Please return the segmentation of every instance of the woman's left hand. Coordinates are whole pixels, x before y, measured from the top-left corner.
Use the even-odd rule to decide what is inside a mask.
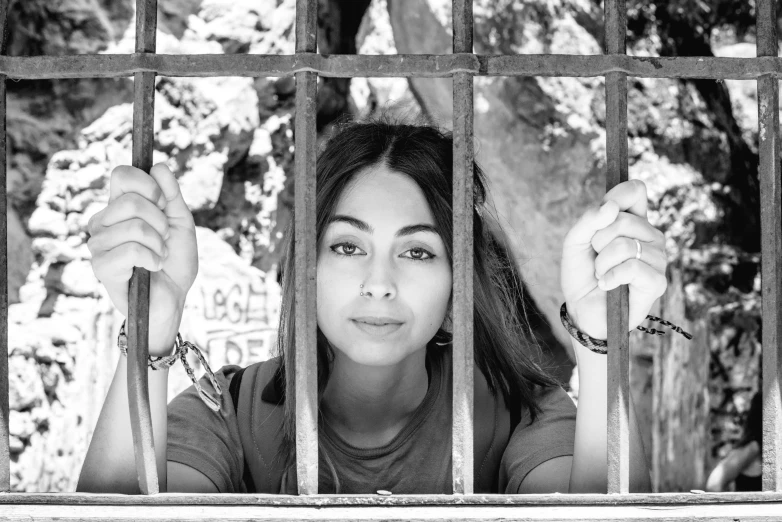
[[[604,196],[602,205],[588,209],[567,234],[564,241],[561,268],[561,282],[569,317],[579,330],[596,339],[607,339],[607,292],[624,284],[629,284],[629,330],[633,330],[645,319],[654,301],[664,293],[667,287],[666,270],[665,237],[663,233],[651,226],[647,219],[647,192],[645,183],[638,180],[631,180],[617,185]],[[642,247],[640,259],[636,259],[637,245],[636,238]]]

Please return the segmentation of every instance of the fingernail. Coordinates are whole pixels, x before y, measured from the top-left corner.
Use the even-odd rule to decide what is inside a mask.
[[[170,237],[170,228],[166,233],[164,237],[164,240],[168,240]]]

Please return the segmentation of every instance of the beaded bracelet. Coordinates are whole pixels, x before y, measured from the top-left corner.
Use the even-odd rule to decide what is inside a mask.
[[[193,369],[188,365],[186,357],[188,350],[192,350],[196,355],[203,366],[208,377],[211,383],[218,395],[222,395],[222,389],[204,356],[197,346],[187,341],[184,341],[178,332],[175,341],[175,350],[171,355],[158,357],[152,357],[148,355],[148,367],[153,370],[165,369],[173,365],[177,359],[181,360],[189,377],[203,402],[211,409],[216,412],[220,410],[220,405],[218,401],[204,390],[196,378]],[[118,346],[122,354],[127,356],[127,339],[125,331],[125,322],[124,319],[119,331],[118,342]]]
[[[560,312],[560,318],[563,325],[571,335],[581,344],[596,353],[603,354],[607,354],[607,341],[593,338],[578,330],[572,322],[567,312],[566,303],[563,303]],[[692,339],[692,335],[670,322],[651,315],[647,315],[646,319],[659,322],[684,336],[688,340]],[[653,328],[646,328],[640,325],[635,328],[643,332],[654,335],[665,335],[664,331]]]

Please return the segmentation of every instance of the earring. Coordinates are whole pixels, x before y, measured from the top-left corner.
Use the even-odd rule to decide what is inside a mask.
[[[446,346],[451,344],[453,340],[451,333],[441,329],[435,336],[435,339],[434,344],[440,346]],[[442,342],[438,339],[444,339]]]
[[[363,288],[364,285],[362,284],[361,283],[360,288]],[[365,293],[361,292],[360,295],[363,296],[364,294]]]

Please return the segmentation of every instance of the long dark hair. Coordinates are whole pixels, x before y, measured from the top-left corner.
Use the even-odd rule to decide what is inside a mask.
[[[533,335],[527,335],[528,327],[524,314],[519,313],[516,306],[523,285],[512,255],[506,250],[507,241],[496,219],[489,213],[485,175],[477,164],[473,162],[474,204],[474,361],[485,376],[493,394],[501,393],[507,405],[513,393],[527,409],[533,422],[540,410],[533,396],[533,385],[550,386],[559,383],[539,366],[540,348]],[[452,195],[453,140],[451,134],[428,125],[393,124],[385,120],[343,123],[318,156],[316,172],[316,236],[318,245],[343,191],[357,173],[368,167],[383,163],[391,170],[407,175],[421,187],[435,219],[435,225],[443,240],[449,261],[453,262]],[[281,269],[282,281],[282,299],[277,350],[281,357],[280,378],[284,381],[285,417],[281,455],[289,466],[295,463],[295,389],[294,236],[293,217],[287,230]],[[319,401],[328,381],[333,353],[326,338],[318,327],[317,332],[318,387]],[[443,350],[434,343],[452,340],[452,334],[441,327],[426,349]]]

